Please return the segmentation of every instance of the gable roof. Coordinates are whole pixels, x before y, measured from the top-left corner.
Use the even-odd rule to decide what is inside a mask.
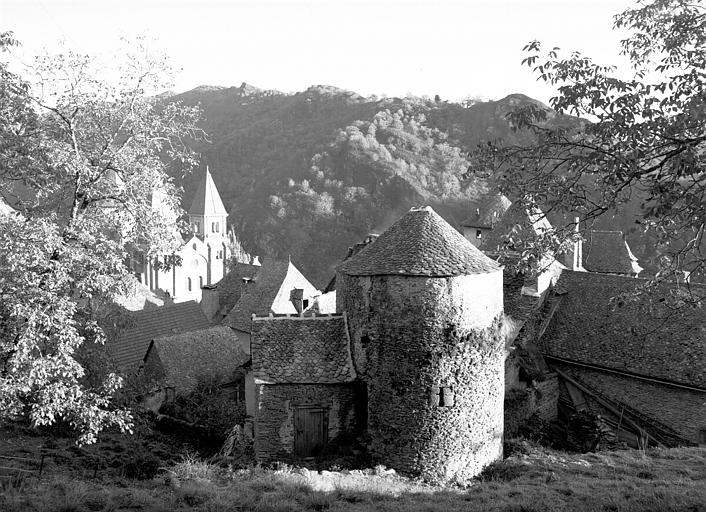
[[[188,213],[192,215],[228,215],[217,189],[208,168],[207,167],[205,177],[201,182],[190,207]]]
[[[253,279],[260,270],[262,266],[243,263],[237,263],[223,278],[214,285],[219,293],[219,304],[224,311],[230,311],[235,305],[241,297]]]
[[[622,231],[605,231],[591,230],[588,234],[583,253],[583,267],[590,272],[630,274],[637,274],[642,270],[637,259],[632,253]]]
[[[413,208],[377,238],[375,242],[367,246],[356,255],[338,266],[336,270],[349,275],[398,275],[444,277],[493,272],[501,269],[497,263],[486,256],[450,225],[429,206],[421,208]]]
[[[352,361],[347,324],[344,315],[328,315],[326,316],[288,316],[256,317],[252,318],[252,336],[251,345],[252,365],[256,384],[291,384],[295,383],[330,384],[352,382],[356,377]]]
[[[127,327],[122,330],[114,341],[108,343],[108,349],[119,366],[126,370],[135,370],[142,361],[152,339],[163,336],[187,332],[206,328],[210,325],[198,303],[194,301],[189,301],[168,306],[133,312],[127,316]]]
[[[491,229],[499,222],[512,203],[507,197],[501,194],[494,194],[485,197],[477,203],[471,206],[472,212],[468,217],[460,224],[465,227],[486,228]]]
[[[164,384],[174,387],[177,392],[187,392],[194,389],[200,379],[213,376],[219,376],[227,381],[231,379],[235,370],[249,361],[250,356],[241,349],[236,335],[231,328],[223,326],[217,326],[206,329],[157,338],[152,341],[145,356],[145,361],[152,351],[156,352],[164,374]]]
[[[290,261],[284,261],[266,260],[250,282],[246,285],[239,299],[224,319],[222,324],[242,331],[249,332],[253,314],[264,316],[270,313],[296,313],[294,306],[289,300],[289,290],[283,290],[285,297],[279,295],[285,281],[289,281],[293,287],[304,288],[312,291],[316,289]]]
[[[651,301],[643,296],[636,302],[618,300],[615,308],[609,301],[613,297],[633,292],[647,281],[624,276],[564,270],[557,285],[568,292],[557,298],[560,302],[543,336],[539,341],[540,350],[549,356],[682,384],[706,388],[706,326],[703,309],[686,306],[670,310],[666,298],[676,290],[676,284],[666,283],[659,285]],[[706,287],[691,284],[691,291],[698,296],[706,297]]]

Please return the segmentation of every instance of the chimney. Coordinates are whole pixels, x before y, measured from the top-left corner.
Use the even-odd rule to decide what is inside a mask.
[[[220,298],[218,288],[214,285],[207,285],[202,288],[202,298],[200,304],[202,310],[204,314],[209,321],[213,320],[220,307]]]
[[[576,271],[584,271],[582,264],[583,258],[582,252],[583,250],[583,241],[580,234],[580,217],[574,217],[574,236],[573,247],[565,253],[563,258],[565,266],[570,269]]]
[[[301,314],[304,309],[304,290],[299,288],[295,288],[290,291],[290,300],[294,306],[297,312]]]

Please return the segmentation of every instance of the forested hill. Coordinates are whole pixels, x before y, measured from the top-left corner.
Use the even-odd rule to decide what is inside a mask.
[[[467,151],[482,140],[517,137],[503,117],[518,102],[538,102],[518,94],[496,101],[461,104],[417,98],[365,98],[355,93],[326,86],[314,86],[297,94],[263,91],[243,83],[241,87],[224,88],[203,86],[172,98],[190,104],[200,104],[204,112],[203,128],[209,135],[210,143],[200,145],[203,166],[209,165],[233,225],[246,250],[262,256],[290,258],[321,287],[349,247],[370,232],[384,229],[413,205],[430,204],[456,227],[468,215],[470,203],[488,191],[488,183],[468,175]],[[183,178],[187,207],[203,170]]]

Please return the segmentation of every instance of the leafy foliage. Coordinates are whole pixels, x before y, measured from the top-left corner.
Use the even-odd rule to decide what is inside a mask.
[[[76,354],[83,343],[104,343],[105,335],[100,322],[109,313],[113,299],[128,289],[132,282],[124,264],[127,246],[139,246],[151,254],[167,252],[178,243],[175,221],[179,202],[176,187],[166,173],[167,162],[176,161],[186,169],[195,162],[195,155],[186,145],[187,139],[199,136],[198,108],[159,104],[150,94],[163,87],[164,61],[150,57],[139,42],[126,50],[126,61],[115,84],[105,81],[98,62],[72,52],[39,58],[33,70],[38,81],[32,86],[0,62],[2,81],[0,89],[0,192],[17,213],[0,215],[0,418],[28,416],[35,426],[51,424],[62,418],[77,430],[79,443],[93,443],[99,431],[109,426],[130,431],[131,414],[111,406],[112,397],[122,383],[118,375],[108,372],[99,385],[90,385]],[[0,36],[0,46],[4,51],[16,43],[9,33]]]
[[[704,276],[706,261],[703,253],[706,214],[706,10],[701,2],[682,0],[655,0],[649,3],[645,1],[615,17],[615,27],[631,32],[622,42],[622,54],[632,63],[632,76],[624,79],[614,67],[600,65],[577,52],[563,58],[556,47],[544,55],[540,42],[534,41],[524,47],[528,54],[524,61],[541,80],[558,87],[558,95],[549,102],[555,111],[574,115],[589,120],[569,126],[547,125],[547,110],[531,105],[516,109],[507,116],[516,130],[525,130],[535,135],[534,142],[527,144],[492,143],[476,151],[477,169],[490,172],[507,195],[523,198],[529,207],[539,205],[553,215],[576,213],[586,222],[625,209],[634,210],[644,231],[658,243],[659,276],[673,276],[675,271]],[[559,245],[571,233],[568,224],[550,244]]]

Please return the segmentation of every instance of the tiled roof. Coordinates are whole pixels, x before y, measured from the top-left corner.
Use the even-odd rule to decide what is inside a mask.
[[[356,377],[352,361],[347,326],[344,316],[291,316],[257,317],[253,319],[251,347],[252,365],[256,382],[273,384],[308,383],[329,384],[351,382]]]
[[[223,324],[242,331],[249,332],[252,314],[262,316],[267,315],[271,312],[276,313],[292,313],[296,311],[293,304],[289,300],[289,290],[285,290],[287,296],[282,300],[278,299],[278,294],[286,281],[291,288],[300,288],[305,290],[305,299],[315,294],[316,289],[290,261],[283,261],[265,260],[253,278],[244,289],[240,298],[224,319]]]
[[[156,351],[164,373],[166,385],[174,387],[177,392],[187,392],[194,389],[199,380],[208,377],[220,376],[226,383],[231,379],[235,370],[246,363],[251,357],[240,348],[237,336],[231,328],[223,326],[216,326],[211,328],[153,339],[148,351]]]
[[[651,301],[643,297],[636,303],[628,301],[616,307],[609,303],[610,298],[633,291],[646,281],[625,276],[579,272],[564,270],[557,285],[568,292],[559,298],[561,302],[539,344],[541,351],[550,356],[699,387],[706,388],[706,326],[703,309],[686,306],[671,310],[663,299],[675,290],[676,285],[665,283],[659,286]],[[706,297],[706,287],[691,284],[692,291],[696,296]]]
[[[204,179],[200,184],[188,213],[195,215],[227,215],[227,213],[209,170],[207,169]]]
[[[389,228],[373,243],[364,248],[360,253],[338,266],[336,270],[349,275],[401,275],[443,277],[493,272],[501,269],[497,263],[486,256],[429,207],[417,209],[413,208]]]
[[[279,261],[265,261],[253,280],[248,283],[239,300],[224,319],[222,324],[249,333],[252,314],[263,315],[268,315],[271,311],[272,304],[287,274],[288,263]]]
[[[135,370],[142,361],[152,339],[163,336],[182,333],[206,328],[210,325],[199,305],[194,301],[187,302],[130,313],[127,319],[127,326],[118,334],[117,338],[107,344],[109,350],[118,365],[125,370]]]
[[[229,273],[214,285],[218,291],[219,295],[219,301],[221,308],[225,311],[229,311],[233,308],[247,288],[252,280],[261,268],[261,266],[242,263],[237,263],[229,272]]]
[[[590,272],[634,274],[638,274],[642,269],[637,262],[637,258],[631,252],[624,235],[621,231],[599,231],[591,230],[587,235],[583,250],[583,267]]]
[[[512,203],[508,198],[501,194],[488,195],[482,200],[471,206],[472,214],[460,224],[465,227],[486,228],[493,228],[501,219]]]

